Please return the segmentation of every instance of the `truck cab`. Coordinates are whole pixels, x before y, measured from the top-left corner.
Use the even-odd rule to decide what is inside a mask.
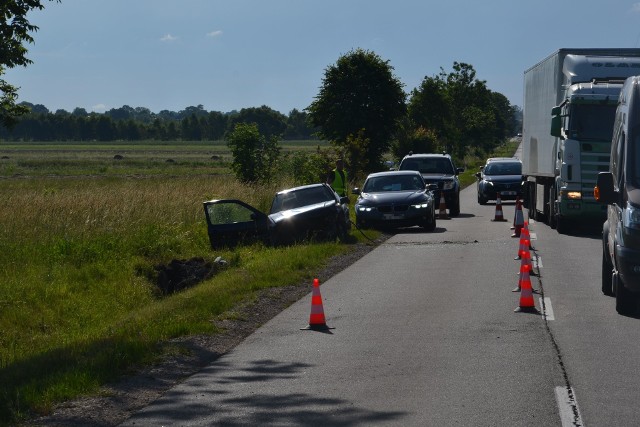
[[[640,76],[627,78],[621,91],[615,117],[611,147],[610,171],[599,173],[594,191],[596,199],[607,208],[606,220],[603,225],[602,240],[603,245],[602,262],[602,292],[606,295],[616,295],[616,310],[621,314],[628,314],[636,309],[636,303],[640,295]]]

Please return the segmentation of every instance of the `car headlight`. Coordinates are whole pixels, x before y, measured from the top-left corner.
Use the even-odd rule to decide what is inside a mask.
[[[454,182],[452,181],[445,181],[443,184],[443,190],[450,190],[454,188]]]
[[[623,225],[624,227],[633,229],[640,230],[640,209],[631,205],[628,202],[623,214]]]
[[[356,211],[361,212],[370,212],[372,209],[372,207],[363,205],[356,205]]]
[[[489,181],[484,181],[485,185],[488,185],[492,186],[494,185],[493,182]]]
[[[425,202],[426,203],[416,204],[411,205],[412,208],[421,209],[427,208],[429,207],[429,203]]]

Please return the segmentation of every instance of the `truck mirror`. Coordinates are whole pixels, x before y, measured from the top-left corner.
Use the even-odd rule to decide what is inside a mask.
[[[552,112],[551,129],[550,133],[552,136],[559,137],[563,139],[561,131],[562,125],[562,118],[560,114],[561,111],[560,107],[553,107]]]
[[[610,172],[600,172],[598,175],[596,185],[594,189],[594,196],[597,201],[602,204],[611,204],[615,203],[617,193],[614,188],[613,178],[613,174]]]

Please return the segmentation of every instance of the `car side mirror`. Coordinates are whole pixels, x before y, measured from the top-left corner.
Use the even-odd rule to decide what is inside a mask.
[[[610,205],[615,203],[618,197],[618,192],[614,188],[613,174],[610,172],[600,172],[598,175],[596,185],[594,189],[594,196],[597,201],[602,204]]]
[[[479,180],[481,177],[481,172],[476,172],[475,175]]]
[[[348,196],[343,196],[341,197],[340,198],[340,204],[349,204],[350,202],[350,200]]]
[[[428,190],[434,191],[437,191],[438,189],[438,184],[434,183],[431,183],[427,185]]]
[[[361,194],[361,190],[357,187],[356,187],[352,189],[352,194],[359,195]]]
[[[461,173],[465,171],[465,168],[457,168],[456,171],[456,175]]]

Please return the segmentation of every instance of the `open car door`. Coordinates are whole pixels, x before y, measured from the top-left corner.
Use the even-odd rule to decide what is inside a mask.
[[[269,219],[266,214],[241,201],[232,199],[204,201],[204,208],[211,247],[217,249],[224,247],[233,247],[239,244],[246,244],[258,241],[268,242],[269,238]]]

